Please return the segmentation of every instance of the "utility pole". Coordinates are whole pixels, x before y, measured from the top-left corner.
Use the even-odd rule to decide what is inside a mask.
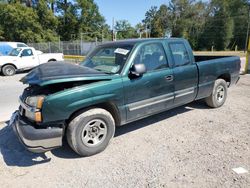
[[[248,4],[248,21],[247,32],[246,36],[245,47],[244,52],[246,52],[249,38],[249,34],[250,20],[250,4]]]
[[[82,52],[80,52],[82,56],[83,52],[83,45],[82,41],[83,39],[82,34],[84,33],[80,33],[80,41],[81,39],[80,50]]]
[[[151,24],[151,19],[150,17],[149,24],[149,39],[151,36],[152,24],[151,26],[152,22]]]
[[[104,37],[103,32],[103,28],[101,31],[101,41],[103,44]]]
[[[112,41],[115,41],[115,30],[114,26],[115,24],[115,20],[113,16],[112,25]]]

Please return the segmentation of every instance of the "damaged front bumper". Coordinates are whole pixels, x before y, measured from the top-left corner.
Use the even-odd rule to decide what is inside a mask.
[[[61,146],[62,146],[63,128],[57,127],[51,127],[38,129],[30,122],[21,116],[17,110],[15,113],[14,112],[10,121],[10,125],[11,125],[22,143],[29,151],[37,153],[45,152]]]

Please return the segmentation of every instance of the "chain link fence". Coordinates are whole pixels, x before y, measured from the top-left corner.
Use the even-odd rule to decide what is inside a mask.
[[[77,41],[63,41],[53,42],[35,43],[28,43],[28,46],[34,47],[37,50],[39,50],[45,53],[62,53],[65,55],[79,55],[84,56],[91,50],[98,45],[102,43],[103,42],[87,42],[79,40],[75,40]]]

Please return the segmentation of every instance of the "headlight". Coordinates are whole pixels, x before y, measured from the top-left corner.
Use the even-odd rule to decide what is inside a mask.
[[[41,109],[42,107],[45,96],[41,95],[39,96],[35,96],[27,97],[25,101],[26,103],[27,104],[32,107],[34,107],[38,109]]]

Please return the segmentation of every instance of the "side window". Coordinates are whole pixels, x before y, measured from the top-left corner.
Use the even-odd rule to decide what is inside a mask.
[[[137,53],[137,54],[134,60],[134,64],[144,64],[147,70],[147,71],[151,71],[160,69],[167,68],[168,66],[164,50],[162,44],[158,43],[153,43],[151,44],[147,44],[141,47]]]
[[[176,67],[186,65],[190,63],[190,59],[186,48],[184,44],[182,43],[173,43],[169,44],[169,45],[174,58],[175,66]]]
[[[22,54],[23,58],[25,56],[33,56],[33,53],[31,49],[26,49],[24,50],[23,50]]]

